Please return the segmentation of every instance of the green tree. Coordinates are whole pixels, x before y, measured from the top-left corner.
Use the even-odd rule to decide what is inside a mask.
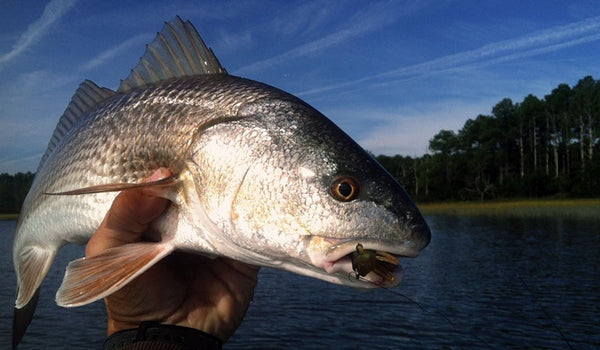
[[[499,177],[497,164],[502,160],[498,157],[501,144],[502,132],[499,121],[492,116],[479,115],[476,119],[469,119],[459,133],[459,138],[462,146],[461,148],[464,153],[465,167],[466,171],[464,175],[465,183],[465,191],[477,194],[480,200],[484,200],[486,196],[494,196],[496,188],[495,183]]]
[[[497,125],[502,131],[498,138],[500,144],[498,158],[499,162],[497,165],[499,169],[499,176],[498,181],[501,186],[504,184],[504,179],[510,177],[513,170],[519,168],[514,160],[518,159],[518,149],[517,107],[510,98],[505,98],[492,108],[492,113],[498,122]]]
[[[578,123],[577,128],[579,137],[580,163],[581,171],[584,172],[587,164],[589,164],[593,158],[594,144],[595,140],[594,133],[595,125],[598,118],[598,108],[600,108],[600,96],[598,92],[598,82],[590,76],[586,76],[580,80],[573,89],[572,111]]]
[[[569,147],[571,136],[570,119],[569,114],[572,92],[570,87],[566,84],[560,84],[558,87],[552,90],[551,94],[545,96],[547,108],[550,116],[551,132],[551,136],[550,141],[553,149],[554,167],[554,176],[557,180],[560,173],[565,174],[569,174],[570,170],[570,156]]]
[[[522,102],[519,106],[519,113],[525,126],[523,133],[528,140],[525,149],[528,153],[527,157],[531,166],[531,172],[537,172],[540,161],[540,148],[539,146],[542,132],[540,131],[542,123],[541,120],[543,119],[545,112],[545,105],[543,101],[538,99],[535,95],[529,94]]]
[[[24,200],[33,180],[34,174],[29,172],[27,173],[19,173],[12,175],[4,173],[0,174],[0,213],[16,213],[20,212]]]
[[[453,189],[457,188],[456,179],[454,175],[456,154],[459,144],[457,135],[454,131],[446,130],[440,130],[429,142],[429,149],[433,154],[430,164],[432,177],[431,185],[432,189],[436,191],[439,199],[446,199],[455,198]]]

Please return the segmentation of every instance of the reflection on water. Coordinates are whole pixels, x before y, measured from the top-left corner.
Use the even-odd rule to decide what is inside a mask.
[[[553,219],[506,219],[439,217],[428,217],[434,235],[431,244],[418,259],[403,259],[401,263],[406,269],[405,280],[394,292],[402,293],[421,304],[417,305],[404,297],[385,290],[362,292],[285,272],[263,269],[253,303],[241,327],[225,348],[370,348],[445,348],[449,349],[510,348],[564,349],[570,346],[579,349],[592,349],[600,346],[600,248],[600,222]],[[99,348],[103,339],[105,316],[102,303],[74,309],[61,309],[54,304],[53,297],[67,262],[81,254],[81,250],[72,247],[60,255],[45,284],[34,322],[26,335],[23,349],[43,348]],[[14,294],[14,287],[9,238],[0,242],[2,284],[0,288],[0,349],[8,344]],[[0,235],[10,238],[14,228],[14,222],[0,222]]]

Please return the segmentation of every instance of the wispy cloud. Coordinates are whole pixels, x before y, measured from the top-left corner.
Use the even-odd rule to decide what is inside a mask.
[[[329,35],[323,38],[310,42],[281,54],[268,59],[263,60],[244,67],[237,70],[236,74],[256,72],[266,68],[281,64],[283,62],[317,52],[326,48],[336,45],[360,34],[365,32],[364,27],[361,31],[359,28],[345,29]]]
[[[340,7],[343,7],[343,3],[337,2],[327,2],[317,1],[313,2],[305,1],[291,8],[287,8],[272,19],[267,28],[277,34],[285,37],[290,35],[305,34],[310,33],[331,23],[332,18],[335,18],[335,13],[339,14],[341,10]]]
[[[429,140],[442,129],[451,130],[457,130],[463,126],[466,115],[476,116],[489,108],[493,101],[490,99],[473,102],[469,102],[450,100],[443,100],[430,104],[426,107],[418,110],[412,109],[405,109],[394,112],[382,111],[377,118],[377,125],[356,135],[355,139],[363,147],[376,154],[400,154],[412,156],[420,156],[428,152]],[[365,115],[373,114],[370,109],[361,111],[361,109],[347,112]]]
[[[11,159],[0,159],[0,167],[3,173],[13,173],[31,171],[35,171],[36,167],[44,153],[39,153],[34,155],[24,157],[20,155],[16,156]]]
[[[436,69],[426,70],[412,74],[400,75],[395,78],[369,84],[368,88],[384,88],[395,85],[400,81],[411,81],[422,78],[428,77],[433,75],[460,72],[475,69],[479,69],[484,67],[525,58],[540,55],[591,42],[600,40],[600,33],[586,36],[565,42],[545,46],[512,53],[508,53],[497,57],[467,63],[458,65],[441,66]],[[343,84],[356,86],[356,81]],[[319,89],[311,91],[324,91]],[[345,91],[354,91],[359,89]],[[384,79],[384,76],[379,77]]]
[[[297,93],[304,96],[321,93],[327,91],[355,86],[370,81],[378,80],[378,86],[382,80],[387,80],[382,83],[386,85],[394,81],[412,79],[451,70],[465,69],[508,61],[555,51],[593,41],[600,40],[600,17],[594,17],[585,20],[533,33],[519,38],[501,41],[486,45],[476,49],[445,56],[421,63],[388,71],[375,75],[309,90]]]
[[[29,26],[25,32],[18,39],[10,52],[0,55],[0,69],[2,69],[6,64],[14,59],[24,52],[28,48],[38,41],[47,33],[50,26],[57,21],[75,4],[75,0],[53,0],[47,4],[40,18]]]
[[[262,70],[291,60],[300,58],[338,45],[369,32],[377,30],[393,23],[398,20],[402,14],[416,11],[420,8],[412,6],[402,9],[402,11],[396,10],[393,11],[386,7],[389,5],[385,4],[377,4],[354,15],[349,17],[345,22],[345,26],[340,29],[321,38],[301,45],[281,54],[275,56],[243,67],[235,71],[235,74],[246,74]],[[282,30],[287,32],[295,30],[299,27],[298,23],[305,23],[301,20],[297,20],[292,23],[288,23],[288,27],[282,26]],[[305,22],[309,24],[311,16],[315,16],[313,12],[298,11],[308,17]],[[327,18],[328,12],[324,10],[320,17]]]
[[[219,33],[219,40],[215,43],[211,44],[212,47],[218,49],[215,51],[230,51],[239,50],[251,46],[253,40],[252,33],[249,31],[238,32],[234,34],[221,30]]]
[[[90,70],[99,66],[103,64],[120,53],[132,47],[136,46],[140,46],[140,43],[146,43],[152,40],[152,35],[148,34],[142,34],[133,37],[125,41],[118,45],[108,49],[98,55],[98,56],[82,65],[81,64],[80,70],[85,71]]]

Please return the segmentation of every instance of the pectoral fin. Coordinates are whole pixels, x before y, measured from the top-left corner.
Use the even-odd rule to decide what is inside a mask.
[[[142,188],[154,190],[158,196],[162,195],[165,189],[176,186],[180,181],[177,176],[171,174],[171,176],[154,181],[150,181],[141,183],[120,183],[97,185],[68,191],[51,193],[44,192],[45,195],[78,195],[111,192],[116,192],[125,190],[138,189]]]
[[[68,266],[62,283],[56,295],[56,301],[59,306],[72,307],[84,305],[105,297],[117,291],[173,251],[172,247],[165,243],[145,243],[135,243],[108,249],[97,255],[72,261]]]

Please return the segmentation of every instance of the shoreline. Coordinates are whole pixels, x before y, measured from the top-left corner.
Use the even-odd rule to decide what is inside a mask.
[[[435,202],[417,203],[417,206],[423,215],[441,215],[464,216],[504,216],[527,217],[548,217],[553,216],[579,218],[596,219],[600,220],[600,199],[509,199],[511,200],[475,201]],[[6,214],[0,213],[0,220],[17,220],[19,214]]]
[[[595,219],[600,220],[600,199],[513,199],[509,200],[483,201],[485,202],[476,201],[454,202],[437,202],[416,204],[423,215],[442,215],[465,216],[500,216],[523,217],[561,217],[587,219]]]
[[[17,220],[19,214],[11,213],[13,214],[6,214],[0,213],[0,221],[5,220]]]

